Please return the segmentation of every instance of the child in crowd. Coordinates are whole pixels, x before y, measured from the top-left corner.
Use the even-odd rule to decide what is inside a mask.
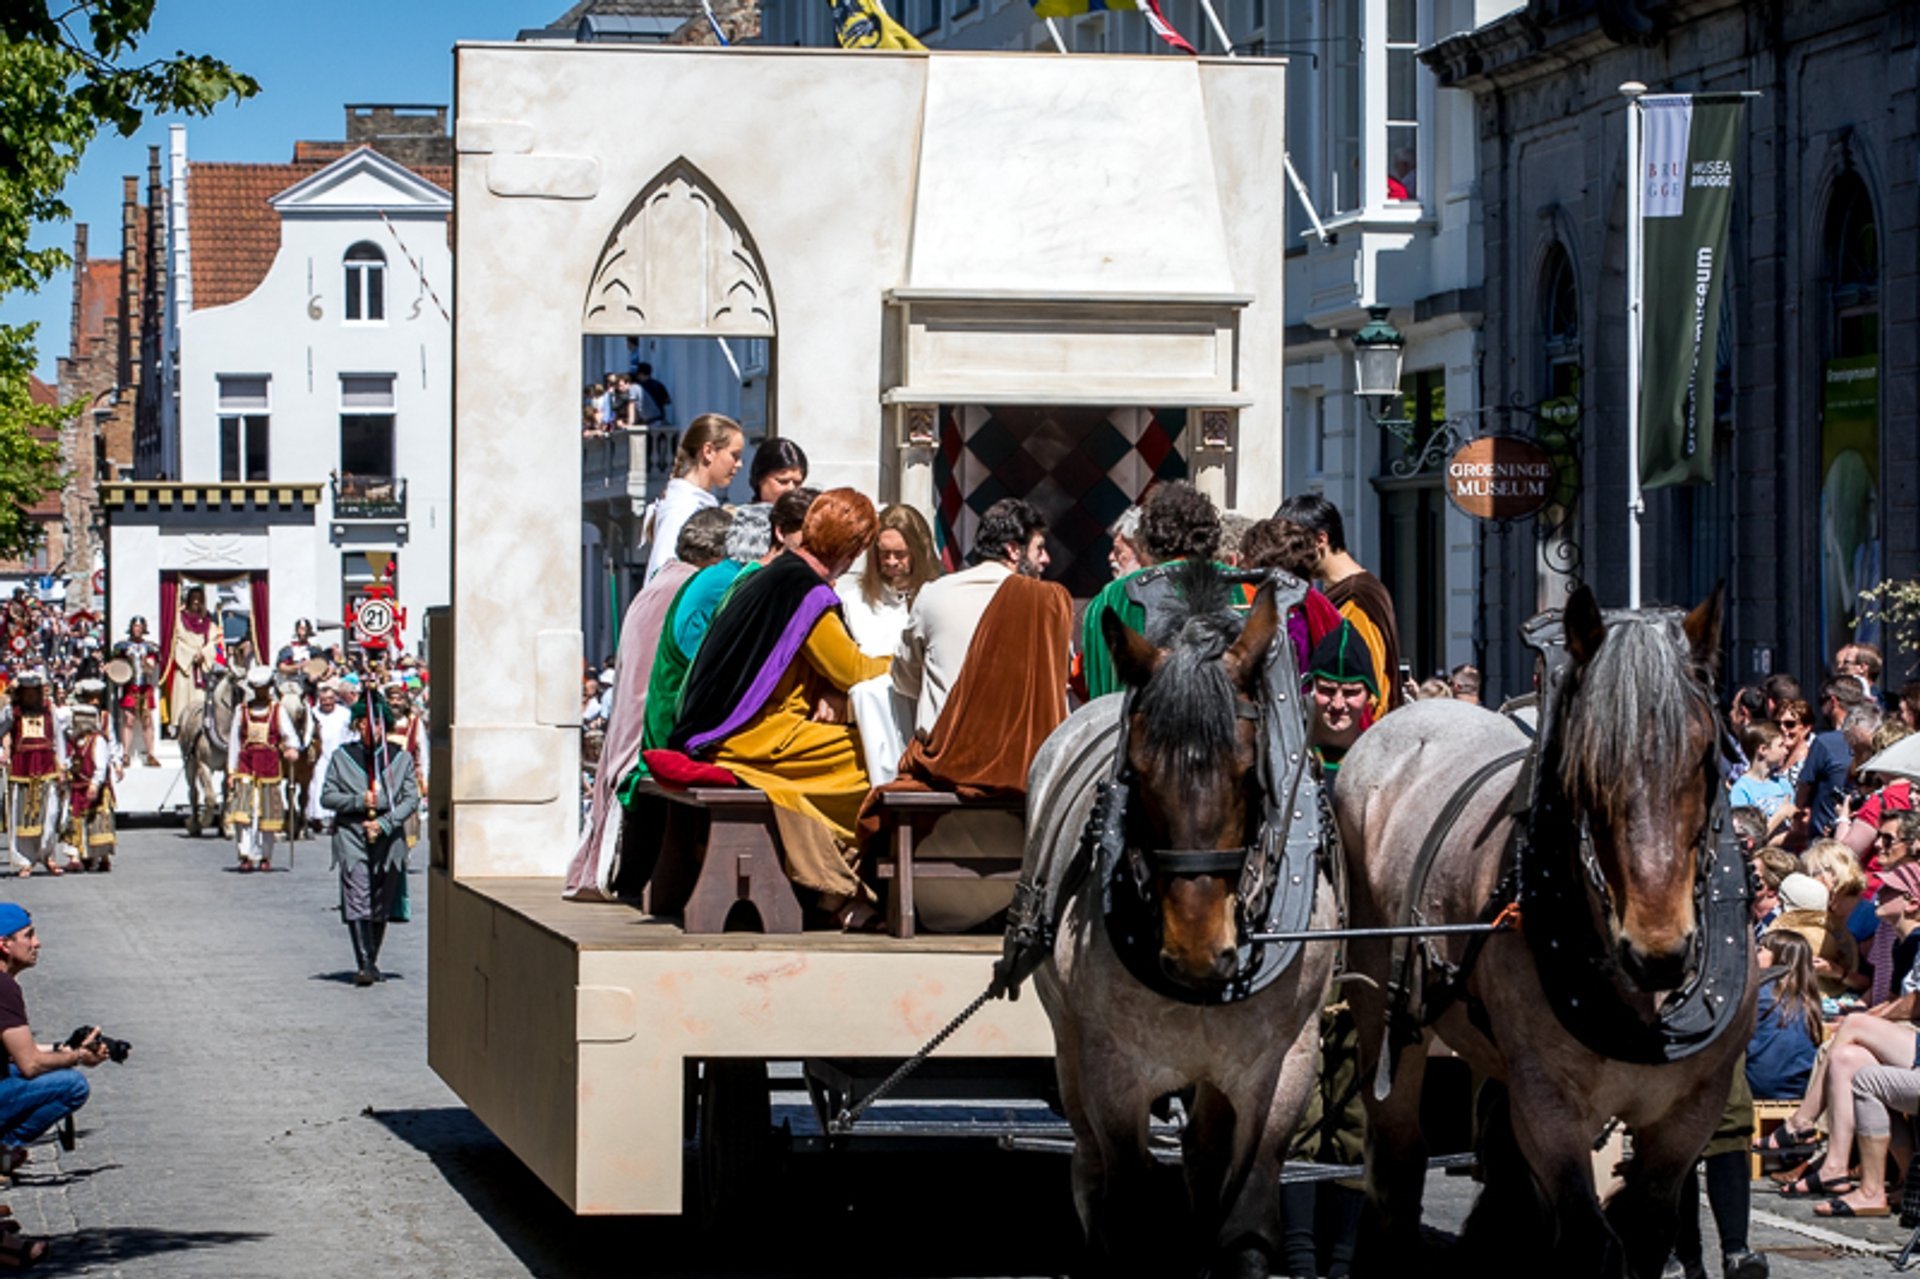
[[[1767,833],[1769,841],[1787,828],[1794,814],[1793,788],[1784,774],[1789,745],[1781,729],[1770,721],[1751,722],[1742,733],[1742,746],[1750,763],[1745,773],[1733,782],[1729,802],[1734,806],[1749,806],[1759,809],[1767,820]]]

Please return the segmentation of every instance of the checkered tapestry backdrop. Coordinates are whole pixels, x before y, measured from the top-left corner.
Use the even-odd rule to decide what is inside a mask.
[[[1022,497],[1038,508],[1049,522],[1050,579],[1063,583],[1076,599],[1088,598],[1110,579],[1108,527],[1156,481],[1186,478],[1189,470],[1182,446],[1187,411],[1131,408],[943,406],[935,479],[938,506],[937,535],[948,568],[957,567],[972,542],[979,515],[1000,498]]]

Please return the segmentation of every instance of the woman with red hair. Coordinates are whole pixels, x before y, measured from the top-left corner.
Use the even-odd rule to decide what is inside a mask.
[[[874,541],[879,523],[871,501],[850,488],[823,492],[808,509],[798,544],[743,581],[712,622],[687,675],[669,747],[714,764],[766,793],[774,805],[789,873],[796,883],[817,893],[820,906],[856,926],[872,916],[871,894],[857,872],[856,817],[870,786],[844,697],[848,687],[886,672],[889,662],[863,656],[848,629],[833,584]]]

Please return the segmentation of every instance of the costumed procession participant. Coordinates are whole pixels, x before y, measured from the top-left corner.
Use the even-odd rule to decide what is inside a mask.
[[[891,690],[913,708],[914,733],[898,763],[896,779],[877,789],[862,808],[860,832],[868,843],[879,835],[882,791],[945,791],[971,798],[1009,799],[1025,796],[1028,771],[1041,746],[1067,715],[1067,684],[1073,623],[1072,602],[1064,586],[1039,580],[1047,561],[1045,520],[1035,508],[1020,499],[1002,499],[982,514],[968,559],[970,567],[927,583],[916,594],[890,670]],[[1008,905],[1012,889],[1006,883],[930,880],[916,892],[920,921],[934,931],[957,931],[983,923]],[[947,814],[919,843],[921,856],[955,855],[962,849],[1018,847],[1023,839],[1021,819],[1014,813],[985,811]]]
[[[388,674],[384,687],[386,706],[383,718],[386,742],[390,749],[405,752],[412,761],[418,790],[423,801],[427,794],[429,782],[426,761],[427,754],[424,716],[414,700],[412,689],[404,677],[396,672]],[[421,829],[420,805],[407,818],[403,833],[408,851],[417,845]]]
[[[133,725],[138,724],[145,766],[159,767],[154,751],[158,728],[155,674],[159,666],[159,645],[147,637],[147,625],[144,617],[136,616],[129,621],[127,637],[116,643],[112,650],[112,657],[126,664],[129,676],[119,689],[119,739],[122,749],[131,753],[134,741]]]
[[[185,591],[179,612],[173,621],[160,683],[166,723],[177,732],[181,717],[206,685],[212,669],[218,663],[221,637],[215,618],[207,611],[204,587],[193,585]]]
[[[235,711],[229,734],[227,780],[229,795],[227,821],[235,831],[240,871],[270,870],[274,840],[285,828],[284,784],[287,764],[297,757],[300,744],[294,727],[287,719],[273,695],[271,667],[253,666],[247,673],[248,700]]]
[[[891,657],[907,623],[909,607],[921,587],[941,574],[932,533],[923,516],[913,507],[893,504],[879,514],[879,532],[858,575],[850,574],[836,583],[849,629],[864,654],[870,657]]]
[[[611,893],[611,853],[621,828],[617,812],[625,786],[638,767],[650,703],[650,672],[654,669],[659,648],[668,642],[670,606],[678,601],[690,579],[719,561],[743,512],[758,511],[764,529],[766,506],[755,506],[730,515],[716,507],[695,513],[681,529],[674,558],[632,600],[622,620],[615,662],[613,691],[581,840],[570,866],[562,896],[574,900],[608,900]]]
[[[696,417],[682,435],[675,458],[674,475],[646,517],[643,539],[651,542],[647,571],[648,581],[673,559],[680,529],[695,512],[719,505],[719,493],[727,488],[740,466],[745,436],[737,422],[721,414],[709,413]]]
[[[1346,549],[1343,518],[1334,503],[1318,494],[1305,494],[1286,500],[1275,514],[1277,518],[1299,527],[1312,540],[1306,562],[1294,571],[1316,583],[1345,618],[1352,622],[1370,648],[1385,711],[1399,706],[1404,698],[1399,675],[1400,653],[1395,612],[1391,596],[1378,578],[1363,568]]]
[[[63,731],[48,701],[45,676],[35,669],[19,673],[11,684],[9,705],[0,711],[0,739],[5,742],[7,775],[7,811],[11,865],[20,877],[29,877],[35,864],[43,862],[52,876],[64,873],[55,860],[61,808],[61,783],[67,751]]]
[[[343,685],[335,680],[327,680],[320,685],[313,714],[313,731],[320,748],[315,767],[315,776],[324,780],[332,758],[349,737],[351,726],[351,709],[342,701]],[[322,786],[309,787],[306,816],[318,829],[331,831],[331,818],[320,801]]]
[[[1212,560],[1217,556],[1221,535],[1221,520],[1209,498],[1183,480],[1159,484],[1143,503],[1138,546],[1150,568],[1190,559]],[[1108,583],[1090,602],[1081,620],[1081,672],[1088,699],[1123,690],[1123,684],[1117,672],[1100,621],[1101,614],[1110,608],[1127,627],[1144,634],[1147,626],[1145,607],[1131,598],[1126,587],[1148,569],[1142,566]]]
[[[1351,623],[1343,619],[1313,650],[1308,665],[1313,716],[1309,737],[1329,786],[1335,780],[1343,757],[1362,731],[1373,723],[1373,707],[1378,703],[1380,690],[1369,649]]]
[[[351,709],[356,734],[333,755],[321,788],[321,805],[333,815],[332,858],[340,879],[340,910],[351,939],[356,963],[355,986],[369,986],[383,979],[377,965],[388,921],[405,917],[403,909],[407,856],[403,827],[417,814],[421,800],[411,754],[389,745],[385,731],[386,712],[377,694],[370,690]]]
[[[302,618],[295,621],[293,639],[279,650],[275,665],[282,678],[290,678],[300,673],[300,668],[315,655],[312,639],[314,628],[310,620]]]
[[[69,746],[67,843],[87,871],[110,872],[116,843],[113,782],[113,751],[104,727],[105,717],[101,705],[106,689],[101,681],[82,681],[76,685],[68,737]]]
[[[682,692],[670,748],[716,765],[766,793],[773,806],[789,873],[797,884],[818,894],[819,905],[849,928],[863,928],[877,920],[871,891],[858,873],[855,822],[869,785],[854,727],[846,721],[845,692],[854,684],[887,671],[887,660],[865,658],[848,632],[831,585],[871,543],[877,531],[877,514],[868,498],[844,487],[821,494],[808,510],[800,543],[739,584],[703,639]]]
[[[805,484],[810,466],[806,454],[797,443],[785,438],[771,438],[763,441],[756,450],[749,474],[749,484],[755,503],[770,504],[787,492]]]

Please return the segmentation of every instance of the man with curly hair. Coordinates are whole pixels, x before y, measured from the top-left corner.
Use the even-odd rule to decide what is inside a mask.
[[[1126,625],[1143,634],[1147,628],[1145,606],[1128,594],[1127,585],[1150,568],[1191,559],[1216,560],[1222,536],[1221,517],[1209,499],[1186,481],[1173,481],[1156,486],[1143,505],[1139,526],[1139,548],[1149,565],[1121,576],[1102,589],[1089,604],[1082,618],[1081,673],[1089,699],[1117,691],[1122,687],[1105,640],[1100,621],[1102,612],[1111,608]]]

